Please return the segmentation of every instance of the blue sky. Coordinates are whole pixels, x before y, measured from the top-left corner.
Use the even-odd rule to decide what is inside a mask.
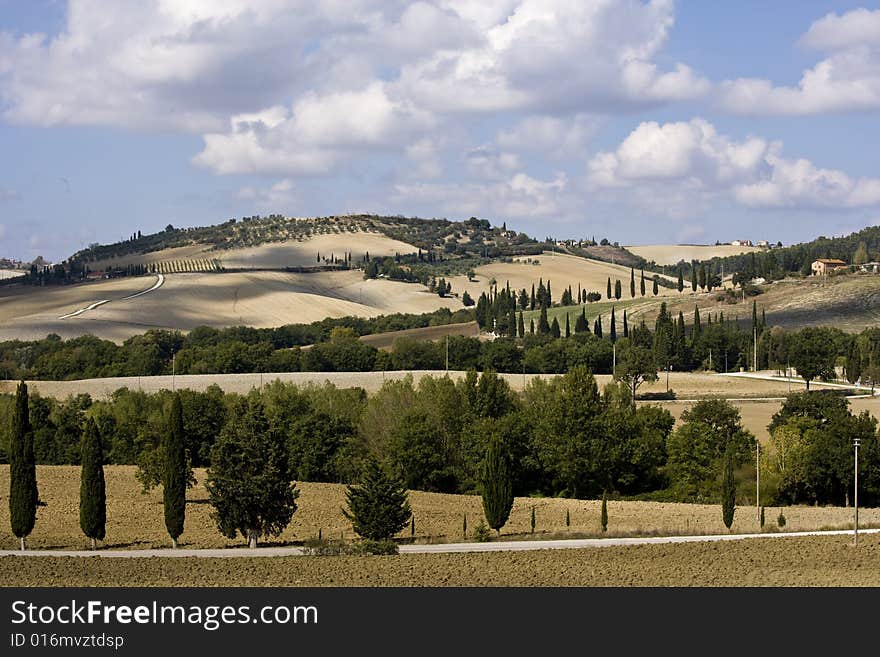
[[[724,241],[741,237],[789,243],[880,223],[880,178],[875,150],[880,141],[880,8],[874,3],[779,0],[736,2],[605,0],[433,0],[415,3],[369,0],[323,3],[278,0],[0,1],[0,257],[62,259],[82,246],[174,226],[203,225],[251,214],[309,216],[359,211],[457,219],[475,215],[542,237],[606,236],[625,244]]]

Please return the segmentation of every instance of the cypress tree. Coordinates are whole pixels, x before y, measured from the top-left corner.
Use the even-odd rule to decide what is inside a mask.
[[[576,333],[580,333],[589,332],[588,324],[587,324],[585,316],[581,314],[577,316],[574,329]]]
[[[634,272],[634,268],[631,267],[630,293],[632,298],[635,298],[635,285]]]
[[[508,519],[513,503],[513,491],[510,458],[507,447],[503,439],[498,436],[492,436],[489,441],[483,466],[481,481],[481,488],[483,508],[488,523],[498,534]]]
[[[414,515],[412,515],[411,518],[411,522],[410,529],[411,537],[415,537],[415,522]]]
[[[683,273],[681,269],[679,267],[678,274],[677,289],[680,294],[683,290],[684,286],[683,279]]]
[[[623,334],[624,338],[628,338],[629,336],[628,322],[627,317],[627,312],[625,308],[623,316]]]
[[[760,528],[763,529],[765,525],[765,510],[764,506],[761,506],[760,515]]]
[[[722,510],[723,522],[729,531],[731,527],[734,519],[736,488],[734,474],[734,453],[732,447],[728,445],[724,456],[722,486]]]
[[[607,280],[606,293],[606,299],[610,301],[612,294],[611,281],[609,276]]]
[[[164,516],[166,528],[172,540],[172,547],[177,548],[177,540],[184,530],[187,474],[187,466],[184,442],[184,435],[182,405],[179,393],[175,393],[172,399],[169,420],[164,448],[163,493]]]
[[[546,306],[542,304],[540,312],[539,320],[538,325],[538,332],[542,334],[546,334],[550,333],[550,325],[548,321],[547,314],[547,310]]]
[[[561,338],[561,333],[560,326],[557,318],[555,316],[551,326],[550,332],[553,338]]]
[[[658,285],[659,277],[655,274],[653,277],[653,287],[652,292],[655,297],[658,293]]]
[[[566,509],[566,514],[565,521],[566,527],[570,527],[570,513],[568,509]]]
[[[693,329],[692,337],[695,338],[701,334],[701,323],[699,309],[695,304],[694,318]]]
[[[463,515],[463,521],[462,525],[463,537],[466,538],[467,536],[467,517],[466,513],[464,514]]]
[[[26,538],[31,532],[35,524],[38,499],[33,438],[29,417],[28,386],[22,381],[17,388],[11,438],[9,448],[10,476],[10,495],[9,499],[11,527],[14,535],[20,539],[21,550],[27,549]]]
[[[601,510],[600,520],[602,529],[602,532],[606,532],[608,523],[607,500],[607,496],[605,491],[603,491]]]
[[[697,278],[696,263],[692,260],[691,273],[691,284],[692,292],[696,293],[697,287]]]
[[[548,277],[548,280],[546,288],[546,302],[547,306],[551,306],[552,304],[552,296],[550,279]]]
[[[531,516],[530,521],[531,533],[534,533],[536,525],[535,507],[533,505],[531,508]]]
[[[406,527],[411,518],[411,510],[408,500],[408,494],[404,484],[401,480],[390,474],[374,459],[369,459],[366,464],[359,484],[348,486],[346,493],[348,505],[348,509],[343,509],[343,515],[352,523],[354,531],[363,538],[374,541],[390,540],[393,536]]]
[[[533,282],[531,289],[531,292],[529,304],[529,308],[530,310],[534,310],[536,306],[536,303],[535,286]]]
[[[509,311],[508,320],[508,336],[515,338],[517,335],[517,325],[515,309],[512,306]]]
[[[530,319],[530,333],[533,334],[535,333],[535,328],[534,319]]]
[[[525,332],[523,314],[524,313],[520,312],[518,318],[518,333],[520,338],[525,337]]]
[[[81,460],[80,515],[80,526],[83,532],[91,541],[91,550],[96,549],[96,540],[103,540],[105,536],[106,514],[106,498],[101,441],[97,426],[91,417],[86,423],[81,445]]]
[[[594,326],[594,333],[597,337],[602,338],[603,336],[602,323],[602,319],[600,314],[595,321]]]
[[[622,294],[622,288],[619,279],[615,279],[615,284],[614,293],[615,299],[619,300],[621,298]]]
[[[644,271],[642,268],[641,272],[640,287],[640,294],[643,298],[645,295],[646,291],[645,280]]]
[[[614,307],[612,307],[610,323],[610,329],[609,331],[610,339],[612,343],[616,342],[616,330],[615,311]]]
[[[564,337],[569,338],[571,333],[571,329],[569,316],[570,315],[566,314],[566,320]]]

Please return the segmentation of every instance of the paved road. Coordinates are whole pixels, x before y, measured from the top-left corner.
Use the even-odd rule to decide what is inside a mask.
[[[737,377],[771,381],[778,382],[789,382],[801,385],[804,385],[804,381],[800,378],[771,375],[758,372],[728,372],[726,373],[718,373],[718,376]],[[840,383],[817,381],[812,381],[811,385],[831,388],[858,389],[867,391],[866,396],[871,396],[872,387],[858,384]],[[880,394],[880,390],[875,389],[875,394]]]
[[[783,532],[748,534],[617,538],[511,541],[472,543],[413,544],[400,546],[400,552],[411,554],[434,553],[463,553],[540,550],[545,549],[575,549],[654,544],[730,541],[757,538],[763,539],[812,536],[842,536],[853,535],[851,530],[833,531]],[[240,548],[218,549],[180,549],[120,550],[77,551],[73,550],[0,550],[0,556],[39,557],[92,557],[115,558],[186,557],[209,558],[264,557],[298,556],[304,554],[301,547],[264,547],[255,549]],[[880,529],[862,529],[860,535],[879,534]]]
[[[84,313],[99,307],[110,302],[112,300],[106,299],[97,301],[85,307],[70,313],[60,316],[59,319],[66,319],[80,316]],[[149,293],[161,287],[165,283],[165,278],[163,274],[158,274],[156,283],[150,288],[120,299],[121,301],[133,299]]]

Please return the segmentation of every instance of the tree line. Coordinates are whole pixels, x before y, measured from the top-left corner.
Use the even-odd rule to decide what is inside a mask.
[[[223,392],[215,385],[203,393],[187,390],[149,394],[120,388],[105,401],[93,401],[84,396],[57,401],[30,395],[26,414],[19,399],[7,395],[0,398],[6,420],[0,428],[0,453],[14,465],[18,454],[14,438],[25,421],[34,462],[81,464],[83,435],[93,431],[101,436],[100,462],[138,465],[138,477],[145,489],[165,484],[164,464],[170,458],[186,463],[185,482],[193,482],[192,467],[216,467],[220,440],[228,435],[271,433],[295,480],[341,483],[356,482],[368,461],[375,458],[410,489],[450,493],[480,493],[485,454],[493,441],[500,440],[507,456],[513,494],[596,498],[602,495],[681,501],[711,501],[719,495],[725,458],[732,459],[739,480],[754,482],[755,437],[743,428],[738,409],[723,400],[703,400],[684,413],[677,428],[671,414],[659,405],[633,404],[630,382],[621,376],[601,389],[587,368],[578,367],[552,380],[533,379],[519,395],[496,372],[470,373],[456,381],[443,375],[387,381],[379,391],[369,397],[361,388],[270,383],[245,395]],[[880,465],[876,421],[867,414],[853,416],[844,397],[826,390],[791,394],[770,424],[771,442],[764,451],[763,499],[789,503],[844,503],[852,473],[852,439],[862,438],[860,497],[868,506],[880,500]],[[167,446],[168,427],[173,427],[184,449]]]

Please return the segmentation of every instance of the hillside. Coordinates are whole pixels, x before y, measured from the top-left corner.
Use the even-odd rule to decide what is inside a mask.
[[[763,247],[745,246],[726,245],[651,245],[629,246],[625,247],[627,251],[658,265],[676,265],[681,262],[689,263],[694,260],[702,261],[754,252],[765,251]]]
[[[744,302],[740,291],[691,293],[689,287],[680,295],[676,293],[665,297],[674,316],[683,311],[686,321],[690,323],[695,305],[699,306],[701,314],[722,312],[730,319],[750,320],[753,299],[757,304],[758,312],[765,311],[767,325],[795,329],[811,326],[832,326],[848,332],[857,332],[880,324],[880,275],[860,273],[831,276],[825,279],[811,277],[787,279],[757,286],[763,293],[753,297],[747,296]],[[653,322],[658,310],[656,304],[643,312],[646,319]]]

